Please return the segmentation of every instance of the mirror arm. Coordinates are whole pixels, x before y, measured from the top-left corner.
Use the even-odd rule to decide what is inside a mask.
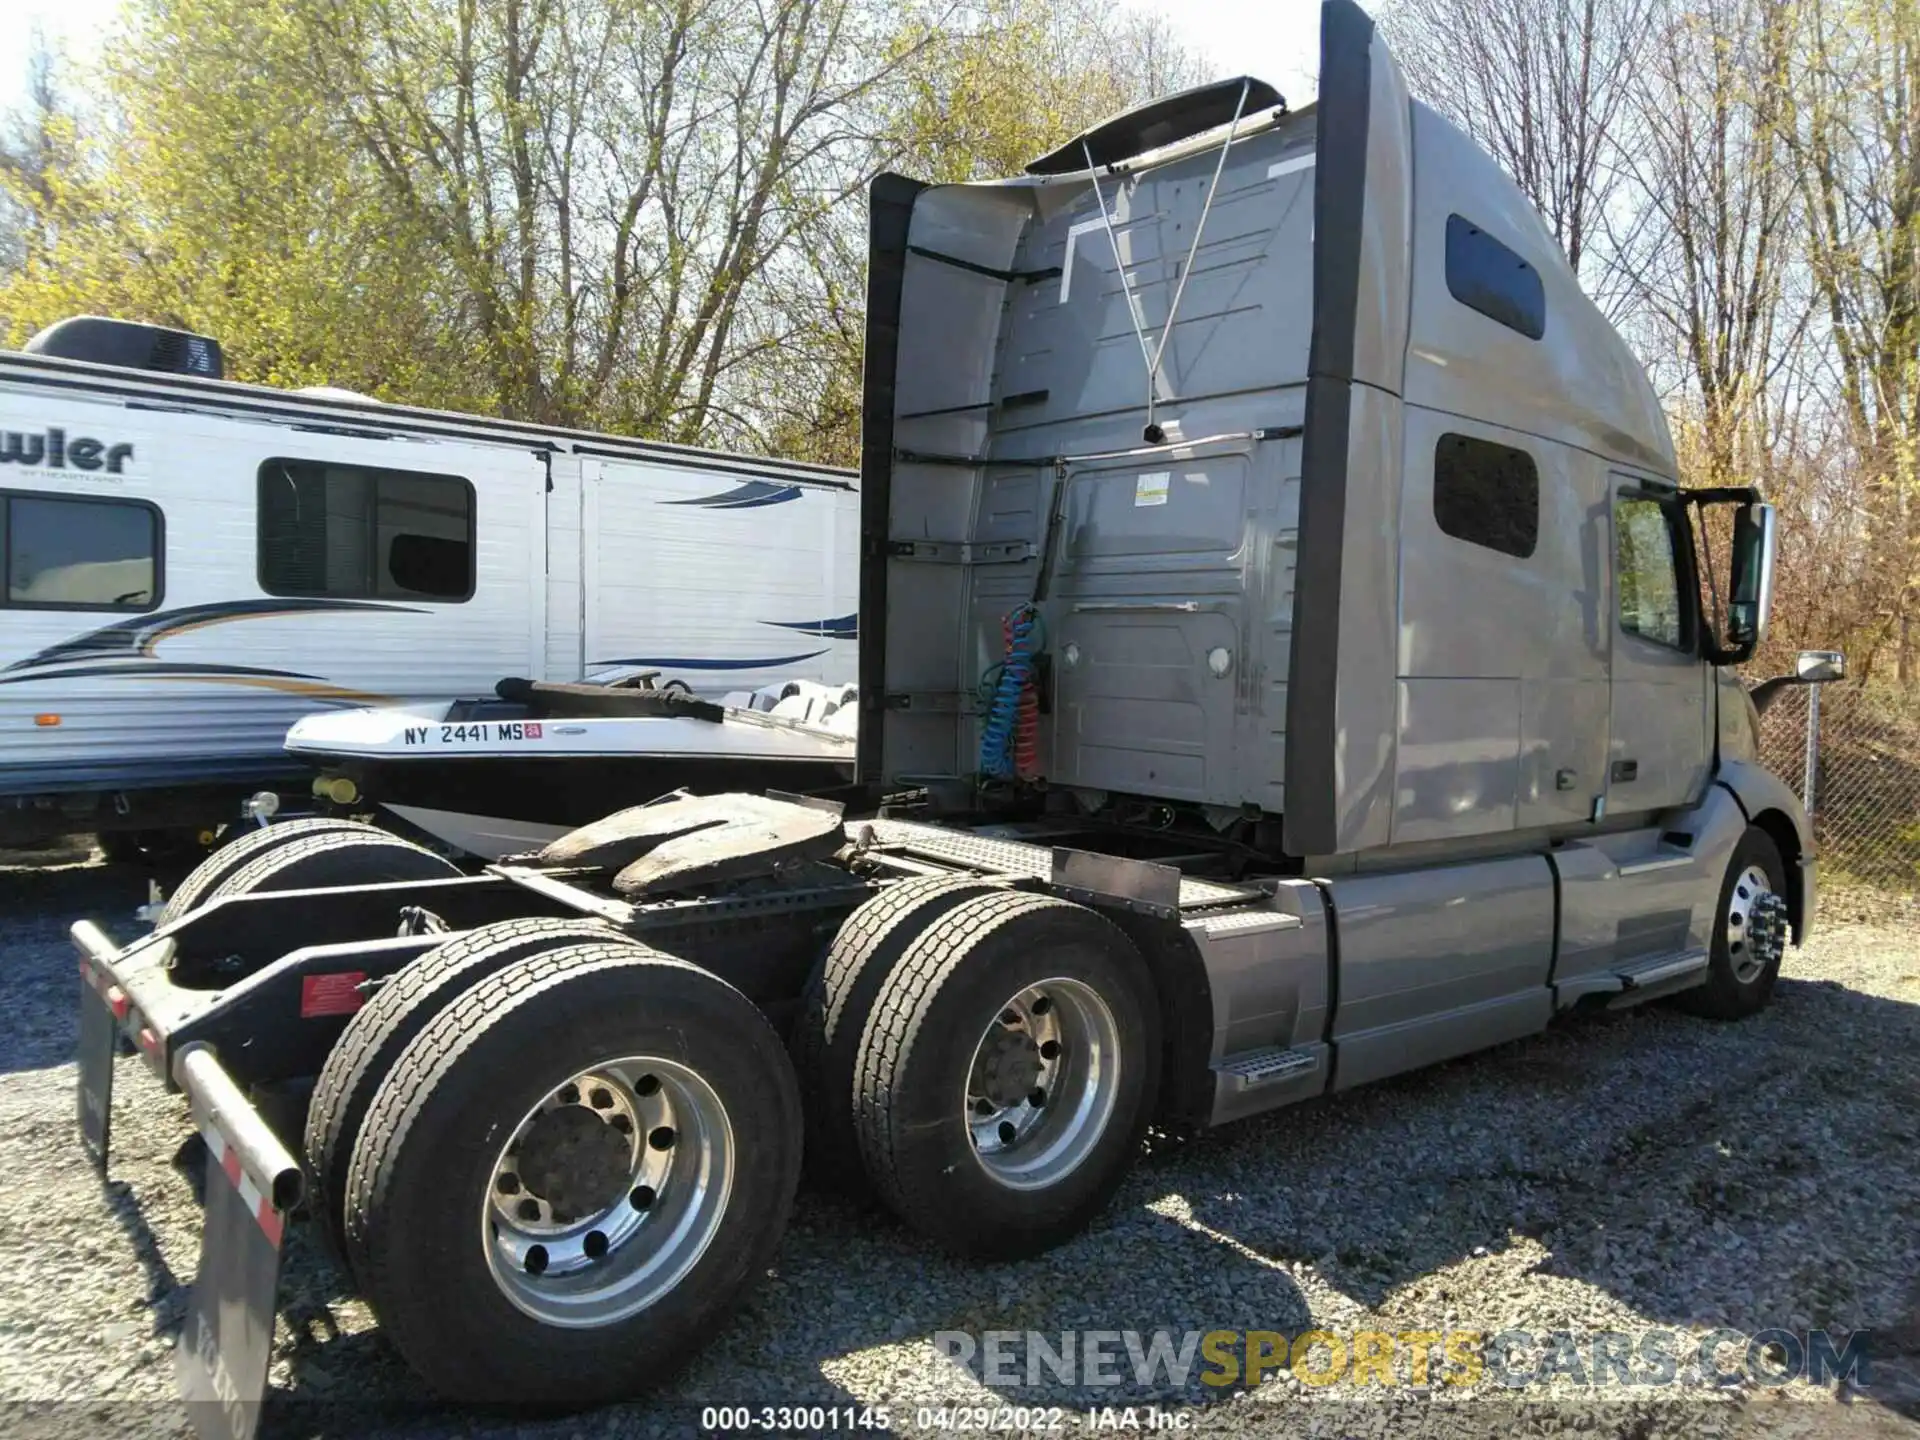
[[[1778,695],[1788,688],[1803,683],[1797,675],[1784,675],[1770,678],[1761,682],[1749,690],[1748,694],[1757,714],[1764,715],[1768,707]]]

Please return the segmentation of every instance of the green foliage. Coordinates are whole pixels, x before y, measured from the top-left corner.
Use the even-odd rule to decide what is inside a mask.
[[[102,81],[117,111],[95,136],[74,139],[68,161],[48,175],[43,192],[16,194],[35,225],[22,265],[0,287],[0,317],[11,345],[68,313],[113,313],[196,329],[221,338],[238,378],[282,386],[329,383],[423,403],[458,406],[483,403],[437,287],[436,258],[425,238],[382,203],[363,166],[319,118],[300,44],[285,0],[157,0],[131,13],[129,35],[103,58]]]
[[[992,0],[977,9],[901,9],[869,0],[171,0],[132,0],[125,34],[103,57],[86,134],[55,104],[41,106],[33,164],[0,154],[0,178],[20,218],[12,255],[0,253],[0,339],[12,345],[65,314],[110,312],[217,335],[237,377],[282,387],[328,382],[397,400],[852,464],[857,454],[866,180],[886,165],[942,180],[1008,172],[1109,111],[1193,79],[1191,62],[1153,24],[1114,20],[1086,1]]]

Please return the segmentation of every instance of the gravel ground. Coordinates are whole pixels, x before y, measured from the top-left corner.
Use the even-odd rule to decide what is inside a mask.
[[[1920,1435],[1920,910],[1842,896],[1812,948],[1791,953],[1773,1008],[1752,1022],[1724,1027],[1655,1006],[1591,1022],[1210,1135],[1158,1137],[1104,1220],[1075,1243],[1028,1264],[972,1269],[935,1256],[881,1216],[804,1192],[773,1275],[727,1332],[667,1393],[646,1402],[559,1420],[478,1415],[429,1403],[305,1226],[290,1239],[267,1434],[596,1436],[698,1431],[702,1404],[885,1406],[895,1428],[915,1428],[926,1405],[1062,1406],[1073,1428],[1087,1405],[1179,1406],[1195,1431],[1342,1435],[1586,1434],[1644,1437],[1750,1433]],[[180,1097],[167,1097],[136,1060],[122,1060],[116,1087],[112,1181],[102,1190],[73,1133],[75,975],[64,927],[90,913],[124,934],[146,887],[137,873],[40,859],[0,871],[0,1069],[0,1407],[11,1433],[186,1434],[173,1394],[172,1349],[197,1257],[199,1150]],[[1106,1330],[1669,1331],[1696,1337],[1716,1328],[1874,1331],[1868,1384],[1641,1388],[1585,1392],[1561,1379],[1520,1399],[1488,1378],[1467,1387],[1310,1386],[1286,1372],[1256,1389],[1173,1383],[987,1389],[934,1352],[934,1332]]]

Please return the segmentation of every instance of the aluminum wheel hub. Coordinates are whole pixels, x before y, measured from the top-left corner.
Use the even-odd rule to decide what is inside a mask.
[[[962,1101],[975,1155],[992,1179],[1015,1189],[1038,1189],[1054,1184],[1084,1161],[1104,1133],[1116,1103],[1120,1062],[1118,1026],[1109,1006],[1091,986],[1062,976],[1025,987],[1001,1006],[977,1043]]]
[[[598,1064],[556,1087],[523,1118],[497,1156],[482,1205],[481,1239],[495,1283],[515,1306],[546,1324],[583,1329],[612,1323],[650,1305],[681,1281],[710,1244],[726,1211],[735,1164],[731,1125],[717,1093],[693,1070],[660,1057],[632,1057]]]
[[[1726,944],[1735,977],[1742,985],[1751,983],[1783,956],[1789,930],[1787,901],[1771,889],[1771,880],[1759,865],[1748,865],[1734,882],[1725,923]]]

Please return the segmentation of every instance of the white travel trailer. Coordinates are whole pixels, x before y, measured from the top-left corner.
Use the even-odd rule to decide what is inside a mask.
[[[305,789],[304,768],[281,748],[290,724],[321,707],[429,701],[488,691],[504,675],[563,683],[634,668],[714,694],[789,677],[845,684],[854,674],[857,500],[852,473],[381,404],[341,392],[291,393],[221,381],[214,342],[145,326],[83,318],[52,327],[21,353],[0,353],[0,549],[6,618],[0,625],[0,844],[29,843],[69,831],[150,832],[229,819],[246,793],[283,782]]]

